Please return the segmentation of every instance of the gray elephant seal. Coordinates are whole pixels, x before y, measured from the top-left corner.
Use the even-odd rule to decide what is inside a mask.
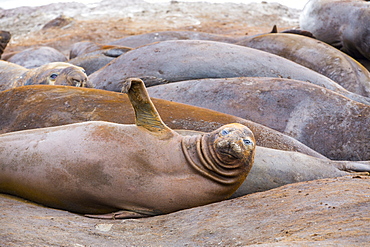
[[[131,77],[135,77],[142,78],[147,86],[151,86],[173,82],[196,79],[211,78],[251,77],[264,77],[287,78],[310,82],[337,92],[349,98],[365,104],[370,104],[370,99],[348,91],[337,83],[327,77],[294,62],[279,56],[259,50],[247,47],[222,42],[199,40],[172,40],[168,41],[163,41],[140,47],[130,51],[120,56],[102,68],[90,75],[89,79],[95,88],[116,91],[120,90],[122,81]]]
[[[136,118],[136,125],[125,125],[107,122],[95,121],[8,133],[0,136],[0,192],[19,196],[50,207],[58,208],[95,217],[90,214],[109,214],[96,217],[121,218],[142,217],[162,214],[215,202],[229,198],[244,181],[252,166],[254,158],[255,144],[253,133],[246,126],[239,124],[228,124],[212,132],[195,136],[181,136],[166,126],[162,121],[149,97],[141,80],[135,79],[128,81],[125,87],[135,112]]]
[[[153,97],[206,108],[232,115],[258,123],[290,136],[331,159],[340,160],[370,160],[370,129],[366,127],[370,125],[370,106],[356,102],[332,91],[309,83],[290,79],[255,77],[208,79],[185,81],[155,86],[147,89]]]
[[[62,85],[82,87],[88,87],[89,85],[87,76],[82,68],[68,63],[58,62],[51,63],[32,69],[27,69],[22,66],[12,63],[4,61],[0,61],[0,92],[11,88],[28,85],[37,85],[41,84],[54,85]]]
[[[237,44],[261,50],[281,56],[302,65],[328,77],[349,91],[366,97],[370,97],[370,72],[363,66],[353,58],[330,45],[324,42],[306,36],[287,33],[269,33],[271,34],[258,35],[254,37],[246,38]]]
[[[119,46],[107,45],[102,45],[86,41],[82,41],[84,42],[79,42],[74,44],[71,49],[70,54],[70,59],[68,62],[77,66],[82,67],[85,69],[87,75],[89,75],[103,67],[114,59],[127,52],[133,49],[132,48]]]
[[[359,0],[310,0],[305,6],[302,12],[299,20],[300,24],[300,28],[309,31],[318,39],[330,44],[355,58],[363,58],[370,59],[370,32],[367,30],[370,25],[370,2]]]
[[[26,49],[17,53],[6,59],[9,62],[11,62],[22,66],[28,69],[36,68],[52,62],[67,62],[67,57],[59,51],[54,48],[45,46],[40,46],[42,47],[35,47]]]

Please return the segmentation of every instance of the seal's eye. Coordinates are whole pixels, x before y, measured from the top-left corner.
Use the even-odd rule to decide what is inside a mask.
[[[225,136],[226,135],[230,133],[228,130],[224,129],[221,131],[221,135]]]
[[[244,144],[247,145],[251,145],[252,143],[253,142],[247,139],[243,139]]]
[[[59,74],[54,73],[50,75],[50,79],[55,80],[58,75]]]

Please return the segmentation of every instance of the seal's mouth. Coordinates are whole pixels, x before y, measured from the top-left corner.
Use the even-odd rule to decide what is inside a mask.
[[[242,149],[238,144],[234,142],[230,142],[226,140],[222,140],[217,144],[217,148],[220,154],[227,156],[230,158],[235,159],[239,159],[243,157],[243,154]]]
[[[235,154],[235,153],[222,150],[220,150],[220,154],[227,156],[234,159],[239,159],[240,157]]]

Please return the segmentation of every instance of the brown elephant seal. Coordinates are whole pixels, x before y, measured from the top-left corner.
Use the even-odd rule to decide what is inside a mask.
[[[2,30],[0,32],[0,59],[2,55],[11,38],[11,36],[10,32]]]
[[[135,123],[135,119],[130,102],[126,94],[96,89],[58,86],[40,85],[34,86],[30,86],[20,87],[0,92],[0,133],[5,133],[23,130],[56,126],[88,121],[106,121],[123,124],[131,124]],[[218,128],[230,123],[239,123],[244,125],[251,129],[254,134],[257,145],[272,148],[290,151],[295,151],[323,159],[327,158],[293,138],[282,133],[254,122],[231,115],[200,107],[193,106],[165,100],[152,98],[152,100],[160,114],[164,122],[172,129],[181,129],[211,132]]]
[[[365,58],[370,60],[370,33],[368,30],[370,23],[370,2],[359,0],[310,0],[304,7],[299,20],[300,28],[311,32],[316,38],[336,47],[355,58]]]
[[[35,47],[26,49],[15,54],[8,58],[7,59],[8,62],[11,62],[22,66],[28,69],[36,68],[49,63],[56,62],[65,62],[68,60],[66,56],[56,49],[51,47],[43,46],[39,47]]]
[[[348,55],[331,46],[324,42],[304,36],[287,33],[271,33],[244,39],[236,44],[261,50],[281,56],[302,65],[328,77],[349,91],[366,97],[370,97],[370,72],[358,62]]]
[[[120,90],[122,81],[130,77],[138,77],[143,79],[147,86],[150,86],[186,80],[209,78],[244,77],[267,77],[288,78],[310,82],[337,92],[349,98],[365,104],[370,104],[370,99],[354,93],[350,92],[329,78],[296,63],[282,57],[269,53],[255,49],[238,45],[212,41],[198,40],[172,40],[159,42],[137,48],[120,56],[99,70],[90,75],[89,79],[95,88],[116,91]]]
[[[123,218],[144,217],[173,212],[179,210],[207,204],[229,198],[244,181],[253,164],[255,145],[253,134],[246,126],[239,124],[229,124],[209,133],[196,136],[181,136],[166,126],[162,121],[149,97],[141,80],[132,79],[124,86],[127,92],[135,112],[136,125],[125,125],[100,121],[95,121],[9,133],[0,135],[1,151],[0,172],[0,192],[15,195],[50,207],[63,209],[82,214],[108,214],[95,217]]]
[[[366,127],[370,125],[370,106],[359,103],[332,91],[310,83],[290,79],[274,78],[226,78],[224,79],[207,79],[187,81],[155,86],[148,88],[149,93],[154,97],[202,107],[244,118],[281,132],[294,138],[331,159],[340,160],[370,160],[370,129]]]
[[[27,85],[37,85],[41,84],[56,85],[63,85],[80,87],[84,87],[89,86],[88,78],[83,69],[83,68],[68,63],[58,62],[51,63],[35,68],[31,69],[27,69],[22,66],[10,62],[4,61],[0,61],[0,92],[12,88]]]

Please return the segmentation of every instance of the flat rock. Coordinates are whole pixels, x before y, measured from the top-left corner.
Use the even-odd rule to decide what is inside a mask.
[[[155,246],[315,246],[364,246],[370,242],[369,232],[370,228],[370,177],[353,175],[339,178],[318,180],[287,185],[279,188],[234,199],[159,216],[139,219],[113,220],[93,219],[63,211],[47,208],[5,195],[0,195],[0,246]]]

